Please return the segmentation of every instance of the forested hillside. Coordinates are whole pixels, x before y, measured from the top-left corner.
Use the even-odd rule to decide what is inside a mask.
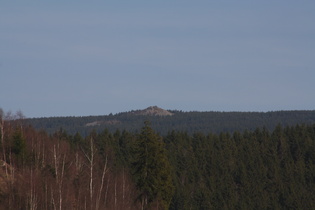
[[[149,121],[143,121],[136,132],[117,130],[113,132],[106,129],[99,132],[93,131],[83,138],[79,133],[72,135],[61,129],[49,136],[45,131],[37,131],[17,119],[12,121],[1,120],[0,209],[193,209],[315,209],[315,124],[299,124],[292,126],[277,125],[271,132],[265,127],[258,127],[252,130],[216,133],[212,132],[189,132],[174,130],[164,135],[158,134]]]
[[[146,109],[120,113],[113,115],[77,117],[61,117],[39,118],[27,119],[26,121],[32,125],[35,129],[43,129],[51,134],[57,131],[61,128],[73,135],[78,132],[83,136],[87,136],[93,130],[100,132],[106,128],[113,133],[118,129],[133,132],[139,131],[144,121],[147,120],[151,121],[152,126],[159,134],[164,135],[173,130],[187,132],[192,135],[195,132],[201,132],[206,133],[210,132],[218,134],[221,132],[226,132],[243,131],[247,130],[252,131],[259,127],[265,127],[272,131],[279,123],[284,126],[291,126],[302,123],[309,124],[315,123],[315,111],[287,111],[265,112],[192,112],[173,111],[171,110],[167,111],[157,107],[150,107]]]

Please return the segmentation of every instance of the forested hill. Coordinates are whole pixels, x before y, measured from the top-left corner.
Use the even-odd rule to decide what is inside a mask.
[[[0,120],[0,209],[124,209],[168,209],[172,210],[185,209],[315,209],[315,123],[306,126],[308,121],[314,120],[314,112],[301,111],[258,113],[177,112],[163,110],[157,107],[151,107],[147,109],[101,117],[61,118],[33,119],[39,121],[63,124],[78,129],[75,125],[81,120],[81,127],[85,129],[102,128],[110,126],[129,126],[138,130],[137,132],[103,130],[99,132],[92,131],[84,137],[78,134],[69,135],[61,129],[51,135],[24,125],[20,119],[12,120]],[[300,121],[303,123],[292,126],[275,126],[272,131],[258,127],[251,131],[236,130],[231,134],[224,132],[217,134],[209,132],[215,129],[233,129],[253,127],[260,123],[278,124],[295,124]],[[137,123],[147,118],[155,122],[155,126],[172,131],[164,135],[157,134],[149,121],[142,122],[136,129]],[[186,133],[179,130],[201,131],[204,127],[205,132]],[[208,130],[203,124],[208,125]]]
[[[286,126],[290,126],[298,124],[311,124],[315,123],[315,110],[309,111],[285,111],[263,112],[217,112],[213,111],[205,112],[200,112],[196,111],[186,112],[174,110],[166,110],[153,106],[143,110],[138,110],[107,115],[99,116],[71,117],[60,117],[38,118],[26,119],[26,123],[30,124],[37,129],[44,129],[49,133],[53,133],[61,128],[71,134],[79,133],[84,136],[88,135],[92,130],[101,131],[107,128],[111,132],[118,130],[125,130],[134,132],[139,131],[145,120],[151,121],[153,128],[162,135],[164,135],[173,130],[187,132],[191,134],[197,132],[207,133],[212,132],[212,133],[229,132],[249,130],[253,130],[259,127],[265,127],[271,131],[279,124]]]

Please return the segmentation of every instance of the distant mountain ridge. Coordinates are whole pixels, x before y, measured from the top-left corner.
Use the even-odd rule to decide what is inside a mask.
[[[65,130],[68,133],[73,135],[77,132],[84,136],[88,135],[93,129],[97,132],[101,132],[107,129],[112,132],[125,130],[135,132],[139,131],[143,125],[144,121],[149,120],[154,130],[163,135],[173,130],[187,132],[191,134],[196,132],[209,133],[214,133],[227,132],[232,133],[235,131],[253,130],[264,127],[271,131],[279,124],[286,126],[294,126],[298,124],[315,124],[315,110],[311,111],[284,111],[262,112],[218,112],[214,111],[200,112],[194,111],[186,112],[175,110],[166,110],[156,106],[152,106],[141,110],[135,110],[108,115],[75,117],[57,117],[39,118],[25,119],[25,122],[37,129],[42,129],[51,134],[61,129]]]

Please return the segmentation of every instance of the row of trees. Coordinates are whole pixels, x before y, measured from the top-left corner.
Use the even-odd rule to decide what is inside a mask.
[[[112,132],[105,129],[101,132],[92,131],[88,136],[83,138],[80,134],[70,135],[62,129],[52,135],[48,135],[45,131],[36,131],[16,120],[1,120],[0,209],[315,209],[315,125],[278,126],[271,132],[266,128],[258,128],[253,131],[220,132],[220,134],[196,132],[192,134],[180,131],[173,131],[163,136],[156,133],[147,120],[139,132],[118,131]]]
[[[22,124],[20,119],[9,120],[1,119],[1,134],[0,191],[0,209],[105,209],[146,209],[150,208],[161,209],[168,209],[174,191],[170,168],[164,144],[162,138],[153,131],[147,122],[139,134],[123,133],[117,132],[113,134],[105,130],[100,133],[92,132],[87,138],[82,138],[79,134],[69,135],[62,129],[50,136],[44,131],[36,131],[32,128]]]
[[[174,176],[176,191],[171,204],[171,209],[314,209],[315,191],[315,126],[298,125],[293,127],[283,127],[279,125],[271,134],[266,128],[248,132],[222,133],[218,135],[197,133],[191,136],[181,132],[173,132],[166,136],[165,140],[170,156],[171,164],[174,168]]]

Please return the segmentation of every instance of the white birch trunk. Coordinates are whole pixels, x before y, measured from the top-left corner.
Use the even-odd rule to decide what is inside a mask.
[[[106,158],[103,171],[102,175],[101,184],[99,191],[98,197],[96,203],[96,208],[94,209],[98,210],[99,208],[101,197],[102,192],[103,188],[105,175],[107,171],[107,155]]]
[[[95,153],[94,148],[93,140],[91,137],[90,142],[90,156],[88,155],[83,151],[90,165],[90,181],[89,185],[90,197],[90,208],[93,209],[93,174],[94,158]]]
[[[0,110],[0,115],[1,119],[0,120],[1,120],[0,124],[1,128],[1,140],[3,156],[4,164],[5,168],[6,178],[8,178],[8,171],[7,162],[5,149],[4,138],[4,125],[3,112],[1,108]]]

